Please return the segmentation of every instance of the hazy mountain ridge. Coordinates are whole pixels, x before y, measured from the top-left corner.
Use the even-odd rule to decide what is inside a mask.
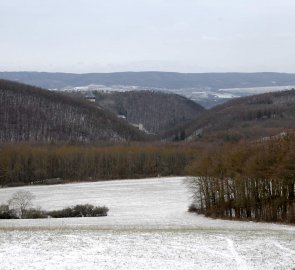
[[[128,72],[106,73],[92,73],[84,74],[62,73],[34,72],[0,72],[0,78],[12,80],[50,89],[72,89],[76,87],[93,88],[90,90],[106,89],[119,91],[134,90],[154,90],[167,92],[171,92],[185,96],[206,107],[209,108],[222,103],[234,97],[239,97],[253,94],[249,88],[266,87],[270,89],[275,86],[280,86],[280,90],[289,89],[289,86],[295,86],[295,74],[267,72],[253,73],[186,73],[164,72]],[[233,90],[239,88],[238,92]]]
[[[5,80],[0,80],[0,142],[18,142],[22,141],[33,142],[48,142],[52,141],[61,142],[93,142],[103,140],[117,141],[134,140],[141,140],[145,137],[141,132],[130,126],[126,121],[120,120],[111,114],[87,102],[76,99],[57,93],[43,89]]]
[[[69,86],[83,86],[92,84],[96,84],[109,86],[114,85],[125,85],[158,88],[177,89],[186,88],[209,87],[213,89],[218,89],[244,87],[256,87],[276,85],[280,86],[285,85],[295,84],[295,74],[270,72],[250,73],[186,73],[164,72],[127,72],[105,73],[88,73],[84,74],[64,73],[34,72],[0,72],[0,78],[7,79],[23,82],[42,87],[53,89],[60,89]]]

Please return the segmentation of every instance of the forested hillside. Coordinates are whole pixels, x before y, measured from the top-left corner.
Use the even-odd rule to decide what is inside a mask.
[[[234,99],[224,104],[207,111],[190,123],[166,134],[166,136],[172,138],[181,132],[185,132],[187,139],[203,139],[213,141],[219,140],[224,141],[232,141],[260,139],[264,137],[279,135],[279,133],[288,131],[292,132],[295,128],[295,90],[276,92]]]
[[[149,133],[160,134],[180,124],[183,124],[195,118],[204,111],[203,107],[184,97],[177,95],[151,91],[139,91],[117,92],[100,92],[96,91],[94,94],[96,98],[96,103],[100,106],[114,113],[114,114],[124,116],[128,122],[136,124],[143,124],[144,127]]]
[[[69,97],[50,91],[22,84],[4,80],[0,80],[0,142],[18,142],[22,141],[29,142],[93,142],[103,140],[117,141],[134,140],[143,140],[145,135],[129,125],[126,121],[120,120],[111,114],[85,101]]]

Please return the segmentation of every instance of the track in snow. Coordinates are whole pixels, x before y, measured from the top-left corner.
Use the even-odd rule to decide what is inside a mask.
[[[295,265],[295,226],[289,226],[249,222],[238,222],[215,220],[188,213],[187,208],[190,202],[190,195],[186,187],[185,178],[159,178],[140,180],[128,180],[48,186],[37,186],[21,188],[0,189],[0,202],[6,201],[15,190],[24,189],[29,190],[36,196],[35,205],[48,209],[56,209],[80,203],[104,204],[110,208],[109,216],[96,218],[51,219],[39,220],[0,220],[0,269],[126,269],[292,269]]]

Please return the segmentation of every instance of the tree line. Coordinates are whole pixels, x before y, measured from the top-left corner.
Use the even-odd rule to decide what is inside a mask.
[[[191,179],[190,186],[193,193],[194,203],[191,208],[198,212],[212,217],[246,219],[259,221],[282,222],[286,222],[295,223],[295,136],[289,136],[287,137],[262,142],[233,144],[228,144],[212,149],[204,150],[200,158],[196,160],[189,166],[188,171],[191,175],[198,176]]]
[[[91,147],[86,145],[82,146],[58,145],[4,145],[0,146],[0,184],[3,186],[26,185],[31,184],[49,184],[70,181],[83,181],[132,178],[139,178],[159,176],[180,175],[184,175],[186,165],[192,161],[197,152],[195,147],[171,145],[129,145],[100,146]]]

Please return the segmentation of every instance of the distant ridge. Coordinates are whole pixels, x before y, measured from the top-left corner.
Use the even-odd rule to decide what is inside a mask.
[[[0,78],[16,81],[50,89],[60,89],[69,86],[83,86],[93,84],[104,85],[108,86],[113,85],[124,85],[157,88],[177,89],[184,88],[190,88],[209,87],[215,89],[245,87],[281,86],[288,85],[295,85],[295,74],[285,73],[266,72],[250,73],[186,73],[164,72],[158,72],[151,71],[147,72],[127,72],[105,73],[88,73],[84,74],[64,73],[34,72],[0,72]]]

